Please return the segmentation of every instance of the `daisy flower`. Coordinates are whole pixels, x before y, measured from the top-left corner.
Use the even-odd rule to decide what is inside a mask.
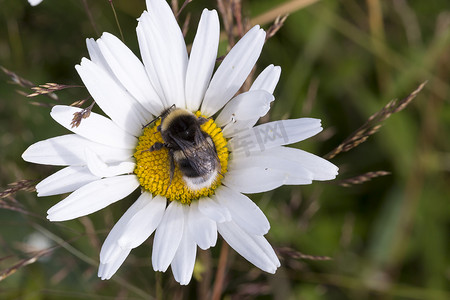
[[[269,222],[263,212],[245,194],[264,192],[283,185],[309,184],[314,180],[329,180],[335,178],[338,168],[328,161],[307,152],[284,146],[308,138],[322,131],[320,120],[309,118],[285,120],[256,125],[258,119],[267,113],[274,98],[273,93],[281,72],[280,67],[270,65],[261,72],[248,91],[235,96],[254,66],[261,52],[265,39],[265,32],[258,26],[253,27],[229,52],[214,73],[220,32],[218,15],[215,10],[203,10],[189,56],[182,33],[168,4],[163,0],[147,0],[147,9],[138,20],[137,33],[142,62],[115,36],[105,33],[98,40],[88,39],[87,44],[90,59],[84,58],[76,68],[88,91],[107,117],[93,112],[76,127],[71,126],[73,116],[82,110],[68,106],[55,106],[51,112],[51,118],[74,133],[48,139],[31,145],[22,156],[24,160],[35,163],[66,167],[43,180],[36,186],[39,196],[72,193],[48,210],[48,220],[53,221],[69,220],[93,213],[125,197],[140,187],[141,195],[112,228],[101,249],[98,276],[108,280],[120,267],[132,249],[140,245],[155,232],[152,253],[152,264],[155,271],[165,272],[170,264],[175,280],[181,284],[188,284],[192,277],[197,248],[208,249],[216,244],[218,232],[234,250],[263,271],[274,273],[280,264],[276,254],[264,236],[270,228]],[[209,182],[198,189],[187,183],[186,177],[177,163],[171,175],[171,157],[172,153],[161,134],[161,113],[174,105],[199,123],[203,137],[207,138],[217,157],[218,169]]]

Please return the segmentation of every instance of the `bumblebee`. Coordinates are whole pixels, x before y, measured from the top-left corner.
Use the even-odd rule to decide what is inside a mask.
[[[164,147],[168,149],[170,168],[170,185],[172,181],[176,164],[181,171],[183,179],[189,188],[194,191],[211,186],[219,173],[220,169],[220,163],[214,143],[211,137],[206,132],[202,131],[200,126],[205,123],[207,119],[195,116],[192,112],[183,109],[177,108],[173,105],[161,113],[161,124],[156,129],[161,133],[164,143],[157,142],[151,146],[150,151],[157,151]]]

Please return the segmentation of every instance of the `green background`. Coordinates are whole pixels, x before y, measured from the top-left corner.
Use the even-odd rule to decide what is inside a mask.
[[[271,63],[282,67],[282,75],[275,92],[276,99],[270,113],[270,119],[309,117],[321,118],[325,130],[319,135],[295,146],[324,156],[392,99],[405,97],[424,81],[428,81],[426,87],[405,110],[390,117],[378,133],[356,148],[331,160],[340,167],[339,180],[382,169],[392,174],[358,185],[342,187],[332,182],[316,182],[308,186],[282,187],[270,192],[250,196],[268,216],[272,228],[266,237],[276,249],[287,247],[306,255],[331,257],[332,260],[297,258],[292,255],[282,255],[282,266],[275,275],[264,274],[230,249],[222,295],[224,299],[256,298],[271,299],[450,299],[450,205],[450,146],[450,5],[448,1],[366,0],[320,1],[299,10],[294,4],[307,1],[255,0],[243,2],[243,16],[254,19],[264,14],[273,21],[275,8],[284,3],[290,15],[281,30],[266,43],[258,63],[258,71]],[[0,212],[0,273],[33,256],[29,247],[30,236],[42,235],[56,249],[35,262],[21,268],[0,282],[0,299],[150,299],[157,296],[165,298],[208,299],[214,286],[222,242],[212,249],[198,253],[194,278],[188,287],[181,287],[173,281],[171,272],[155,273],[151,267],[151,239],[133,251],[113,279],[103,282],[96,276],[100,246],[110,229],[137,196],[133,195],[101,211],[74,221],[51,223],[45,219],[47,209],[60,200],[61,196],[38,198],[34,192],[19,192],[13,197],[23,206],[20,212],[1,207]],[[97,30],[91,24],[81,0],[47,0],[33,8],[24,0],[0,0],[0,65],[37,84],[49,82],[80,85],[81,81],[74,68],[87,53],[85,38],[98,36],[105,31],[121,36],[108,0],[87,0]],[[32,143],[68,132],[49,117],[49,106],[56,102],[44,96],[27,98],[16,91],[32,92],[11,83],[9,77],[2,73],[0,79],[0,191],[6,189],[8,184],[23,179],[41,180],[56,171],[55,167],[28,164],[21,159],[21,153]],[[144,0],[116,0],[115,6],[125,42],[135,53],[139,53],[135,30],[136,20],[145,8]],[[216,1],[193,0],[179,17],[181,22],[191,13],[187,42],[191,42],[203,7],[216,8]],[[58,92],[59,103],[68,104],[88,97],[85,88],[74,88]],[[223,40],[218,55],[225,55],[227,41]],[[269,22],[261,25],[267,30]]]

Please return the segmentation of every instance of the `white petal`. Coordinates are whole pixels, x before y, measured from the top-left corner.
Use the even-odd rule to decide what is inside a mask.
[[[156,231],[153,244],[152,259],[152,264],[155,271],[160,271],[165,272],[172,261],[180,244],[183,232],[184,220],[183,205],[176,201],[172,201],[167,208],[162,220]]]
[[[93,112],[90,113],[89,117],[82,119],[80,125],[75,127],[71,125],[73,117],[78,112],[80,112],[84,109],[68,106],[57,105],[52,108],[51,115],[53,119],[66,128],[77,134],[94,142],[118,148],[129,149],[134,149],[137,144],[137,138],[124,131],[109,119]]]
[[[253,169],[247,169],[244,171],[229,171],[226,177],[223,181],[223,184],[229,187],[242,193],[247,193],[247,194],[264,192],[272,190],[279,187],[287,182],[287,178],[283,172],[274,170],[264,172],[264,170],[259,168],[255,168]],[[249,179],[249,176],[253,176],[254,178]]]
[[[86,162],[90,172],[96,176],[101,178],[104,177],[111,177],[124,174],[131,173],[133,172],[135,167],[135,163],[130,161],[125,161],[118,163],[109,165],[104,162],[96,153],[89,149],[85,149]]]
[[[242,120],[238,122],[232,122],[228,124],[224,127],[222,129],[223,136],[227,139],[237,135],[238,134],[248,130],[251,130],[256,123],[260,117],[257,118],[248,120]]]
[[[53,165],[82,165],[86,164],[85,151],[86,148],[90,149],[103,159],[107,163],[122,161],[126,160],[133,156],[133,152],[129,149],[120,149],[95,143],[79,136],[75,134],[70,134],[52,138],[38,142],[28,147],[28,149],[22,154],[22,158],[26,161],[40,164]]]
[[[99,277],[103,280],[108,280],[114,275],[130,253],[131,249],[122,249],[118,248],[116,253],[113,258],[107,263],[100,263],[98,274],[98,278]]]
[[[216,195],[219,202],[223,205],[228,208],[232,216],[233,221],[251,235],[264,235],[269,231],[270,227],[269,222],[264,214],[255,203],[246,196],[227,187],[223,186],[216,190]]]
[[[118,252],[122,251],[118,248],[132,248],[138,246],[137,242],[131,244],[126,242],[119,247],[118,241],[122,238],[126,237],[132,230],[142,231],[146,231],[146,228],[132,228],[129,224],[136,215],[142,216],[141,210],[149,211],[149,208],[154,208],[149,218],[155,223],[150,226],[154,229],[149,231],[147,237],[150,236],[159,223],[165,210],[165,198],[158,196],[152,199],[152,195],[150,193],[144,192],[128,209],[114,226],[108,235],[102,247],[100,254],[100,259],[101,263],[108,263],[112,261]]]
[[[153,233],[160,223],[164,214],[166,207],[166,198],[157,195],[156,197],[139,210],[128,222],[123,229],[123,233],[120,237],[117,242],[122,248],[134,248],[140,245]],[[149,195],[149,193],[145,193],[142,195]],[[151,197],[149,196],[140,196],[143,197]]]
[[[258,168],[263,169],[268,171],[275,170],[283,171],[288,178],[303,178],[309,180],[313,180],[313,173],[305,168],[300,161],[281,155],[275,151],[271,149],[278,149],[282,147],[275,147],[277,148],[272,148],[260,153],[248,156],[241,154],[237,155],[235,154],[231,155],[228,167],[229,171],[242,171],[247,169]]]
[[[274,250],[270,244],[266,239],[266,238],[262,236],[254,235],[255,236],[251,236],[253,240],[259,247],[267,256],[273,263],[277,268],[281,265],[279,260]]]
[[[182,238],[176,253],[171,264],[172,271],[175,279],[178,282],[182,285],[186,285],[190,282],[195,264],[196,252],[197,249],[196,244],[192,238],[186,224],[185,224]],[[187,213],[189,209],[188,207],[183,208],[185,220],[187,219]]]
[[[240,94],[228,102],[220,113],[216,119],[216,123],[221,127],[231,122],[231,121],[235,122],[249,120],[256,120],[263,116],[268,112],[270,108],[270,104],[274,99],[273,95],[263,90],[257,90],[255,91],[251,91]]]
[[[231,50],[227,55],[215,73],[205,94],[201,109],[202,113],[208,117],[214,114],[226,104],[242,85],[256,62],[261,52],[265,39],[265,32],[256,25],[244,35],[244,36]]]
[[[271,94],[273,94],[275,88],[279,80],[281,73],[281,69],[279,66],[269,65],[263,70],[255,80],[252,85],[249,91],[260,90],[264,90],[270,93]]]
[[[139,182],[135,175],[124,175],[120,176],[102,179],[90,183],[82,187],[75,191],[66,198],[58,203],[48,210],[48,214],[47,218],[51,221],[61,221],[73,219],[93,213],[127,196],[139,186]]]
[[[142,130],[142,126],[146,124],[152,117],[147,115],[145,109],[124,90],[119,86],[116,83],[106,71],[88,59],[83,58],[80,65],[76,65],[75,67],[89,92],[99,106],[120,128],[135,136],[139,136]]]
[[[305,169],[312,173],[312,180],[327,180],[334,179],[338,173],[338,167],[326,160],[320,157],[302,150],[294,148],[280,146],[282,147],[278,147],[272,148],[260,153],[255,153],[255,155],[263,157],[263,160],[270,156],[283,158],[290,161],[294,164],[299,164]],[[247,164],[249,160],[247,156],[243,155],[234,155],[233,164],[235,163],[240,165]]]
[[[100,261],[99,276],[103,279],[109,279],[117,270],[123,262],[131,249],[136,247],[143,243],[153,232],[161,220],[165,209],[166,199],[160,196],[153,198],[150,193],[143,193],[137,200],[125,213],[116,224],[111,231],[103,244],[100,254]]]
[[[263,192],[274,189],[284,184],[288,185],[309,184],[312,182],[313,174],[302,166],[299,162],[294,161],[273,155],[251,155],[249,156],[241,155],[236,158],[234,154],[230,162],[229,169],[222,183],[227,186],[243,193],[256,193]]]
[[[295,159],[301,163],[306,169],[313,173],[313,180],[329,180],[333,179],[337,176],[339,168],[330,162],[320,157],[302,150],[285,147],[280,148],[283,149],[282,154],[287,158],[291,156],[293,160]]]
[[[38,192],[38,196],[47,196],[66,193],[71,192],[93,181],[101,179],[90,172],[86,166],[69,166],[53,174],[46,178],[36,185],[36,189]]]
[[[86,39],[86,43],[90,59],[93,62],[101,68],[110,75],[113,80],[115,81],[117,85],[124,89],[125,89],[122,84],[114,74],[114,73],[109,66],[108,63],[101,52],[101,51],[98,44],[97,43],[93,38],[88,38],[90,39]]]
[[[171,106],[167,101],[163,92],[163,87],[162,87],[157,74],[151,70],[151,69],[154,64],[152,60],[152,57],[149,49],[154,46],[149,40],[149,35],[147,26],[142,25],[141,19],[146,18],[148,18],[148,14],[145,11],[138,20],[138,25],[136,29],[141,55],[147,75],[159,98],[162,103],[163,107],[167,108]]]
[[[215,10],[210,11],[206,9],[204,9],[200,20],[195,38],[192,47],[186,74],[186,108],[191,111],[197,111],[204,96],[206,90],[209,84],[214,67],[217,55],[220,32],[220,28],[218,16]]]
[[[93,38],[90,38],[86,39],[86,44],[91,61],[92,61],[98,65],[102,66],[105,70],[107,68],[107,64],[96,42]]]
[[[213,194],[212,198],[205,197],[199,199],[198,207],[200,212],[204,215],[213,220],[217,222],[220,222],[231,221],[231,215],[227,208],[218,203],[218,201],[214,199],[214,195]]]
[[[256,79],[248,92],[255,91],[265,91],[272,94],[278,82],[281,72],[281,68],[277,66],[270,65],[266,67]],[[261,110],[257,115],[256,113],[250,118],[246,118],[246,120],[238,120],[235,122],[230,122],[222,129],[224,137],[228,138],[237,135],[239,132],[251,129],[257,122],[259,118],[263,116],[267,113],[270,108],[270,104],[274,99],[273,95],[269,103],[265,103],[266,110]],[[230,104],[228,102],[227,106]],[[232,102],[233,100],[229,101]]]
[[[217,240],[217,229],[216,222],[210,219],[201,213],[199,209],[199,201],[193,201],[189,207],[188,224],[189,231],[192,238],[195,242],[201,249],[205,250],[215,245]]]
[[[233,222],[218,223],[218,231],[229,245],[242,256],[257,267],[266,272],[274,274],[279,264],[278,258],[275,262],[274,258],[276,255],[273,250],[263,236],[257,237],[249,234]]]
[[[44,0],[28,0],[29,4],[32,6],[36,6],[42,2]]]
[[[163,110],[163,106],[158,96],[154,90],[147,76],[146,70],[141,62],[123,42],[113,35],[108,33],[103,33],[102,37],[97,42],[102,54],[103,55],[112,71],[129,93],[154,115],[158,115]]]
[[[186,47],[182,33],[172,12],[166,1],[158,0],[147,2],[147,6],[148,12],[144,12],[139,19],[138,30],[138,35],[141,51],[147,54],[142,54],[147,72],[157,92],[165,101],[166,106],[174,104],[178,107],[185,107],[185,82],[188,59]],[[150,58],[151,65],[149,65],[145,58]],[[145,40],[140,41],[143,37]]]
[[[295,143],[308,138],[322,131],[322,128],[319,119],[305,118],[301,118],[299,119],[293,119],[277,121],[267,123],[253,127],[252,129],[240,132],[236,135],[228,142],[228,146],[231,151],[238,153],[243,153],[247,154],[262,152],[266,150],[277,146]]]

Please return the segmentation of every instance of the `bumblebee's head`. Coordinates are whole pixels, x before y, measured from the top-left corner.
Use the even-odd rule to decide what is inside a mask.
[[[199,129],[199,122],[196,116],[192,113],[188,111],[183,109],[176,108],[169,111],[166,115],[162,117],[161,130],[163,135],[169,134],[173,137],[179,138],[185,140],[193,141]]]

